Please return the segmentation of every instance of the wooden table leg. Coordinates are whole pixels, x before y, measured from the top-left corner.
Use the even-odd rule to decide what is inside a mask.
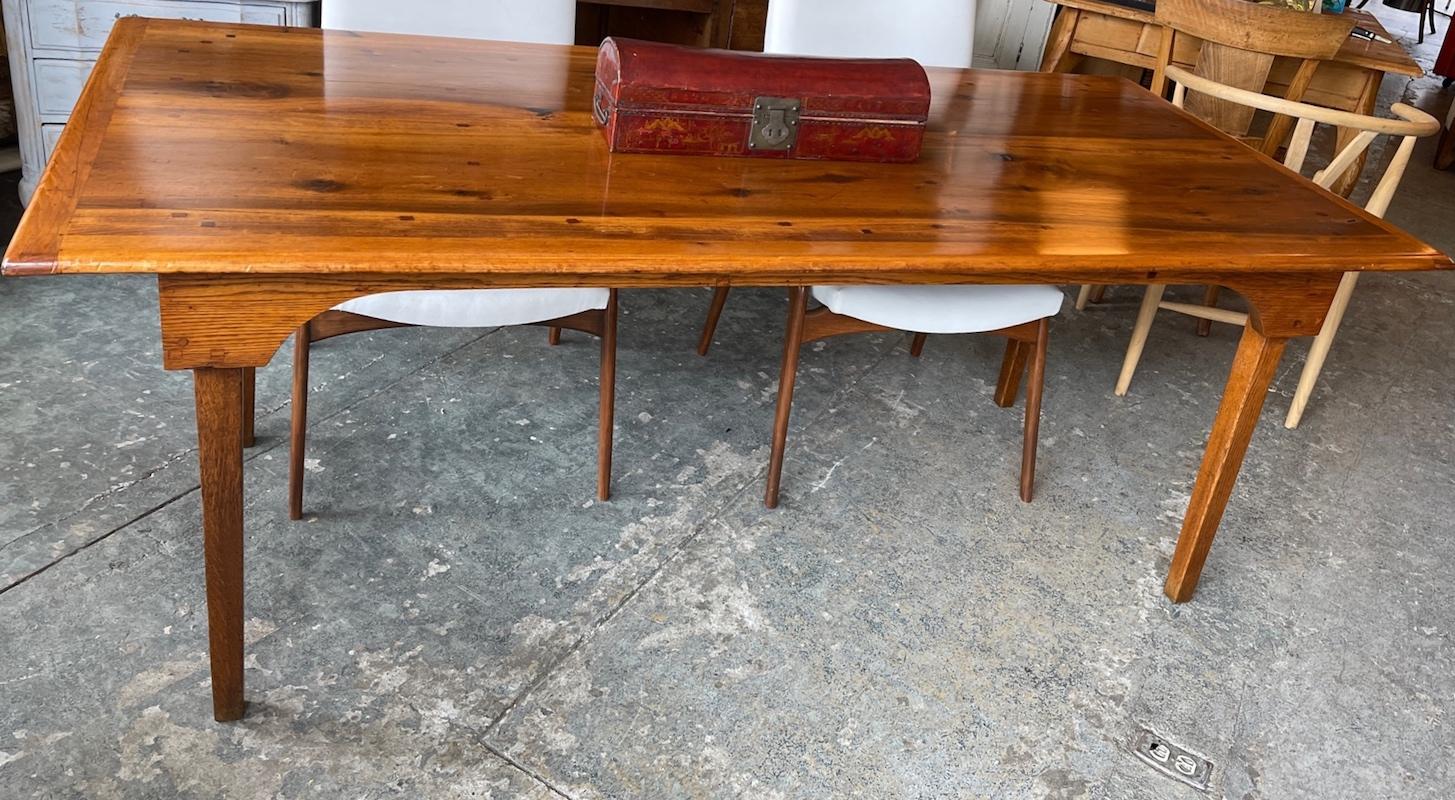
[[[1039,72],[1070,72],[1082,58],[1070,50],[1080,13],[1078,9],[1062,6],[1057,12],[1048,35]]]
[[[1177,603],[1191,599],[1226,505],[1230,497],[1250,439],[1257,422],[1271,381],[1287,340],[1265,336],[1250,323],[1245,327],[1209,438],[1164,588],[1166,595]]]
[[[1377,70],[1369,70],[1355,108],[1351,110],[1357,114],[1369,115],[1373,114],[1384,73]],[[1350,194],[1357,183],[1368,155],[1367,149],[1334,183],[1330,188],[1335,193],[1345,197]],[[1340,127],[1336,129],[1335,155],[1358,135],[1359,130]]]
[[[244,368],[200,368],[193,370],[199,450],[205,561],[206,589],[214,714],[216,721],[235,721],[244,715],[243,678],[243,559],[242,447]]]

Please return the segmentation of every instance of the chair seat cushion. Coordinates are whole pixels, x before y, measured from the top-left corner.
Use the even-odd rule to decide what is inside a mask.
[[[606,308],[609,300],[609,290],[604,288],[509,288],[505,289],[417,290],[373,294],[340,303],[335,309],[389,321],[415,325],[446,327],[489,327],[544,322],[589,310]]]
[[[854,286],[813,286],[812,296],[834,313],[895,329],[921,333],[970,333],[991,331],[1053,316],[1059,312],[1064,296],[1058,287],[1041,285],[905,285],[895,286],[858,285]]]

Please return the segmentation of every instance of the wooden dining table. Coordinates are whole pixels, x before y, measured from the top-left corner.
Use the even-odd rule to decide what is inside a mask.
[[[546,286],[668,287],[888,283],[1190,283],[1223,285],[1243,294],[1250,307],[1169,568],[1164,591],[1176,603],[1191,598],[1287,339],[1317,332],[1345,270],[1426,270],[1452,267],[1450,259],[1119,77],[931,69],[934,100],[922,157],[904,165],[609,153],[591,115],[594,49],[133,18],[119,20],[4,258],[10,276],[125,274],[156,276],[164,368],[192,371],[195,389],[213,700],[217,720],[243,715],[243,453],[254,369],[267,364],[298,325],[342,301],[368,293],[405,289]]]

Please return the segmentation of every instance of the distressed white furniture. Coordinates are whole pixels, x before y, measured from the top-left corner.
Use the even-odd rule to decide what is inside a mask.
[[[319,0],[2,0],[14,92],[22,163],[21,200],[27,203],[115,20],[125,16],[237,22],[267,25],[314,26]]]
[[[1036,70],[1041,61],[1057,6],[1045,0],[978,0],[976,6],[973,68],[982,68]]]

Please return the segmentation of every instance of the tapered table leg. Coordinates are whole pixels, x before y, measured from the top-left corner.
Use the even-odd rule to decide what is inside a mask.
[[[1269,386],[1287,339],[1265,337],[1250,324],[1245,327],[1209,438],[1164,588],[1165,594],[1175,602],[1185,602],[1191,598],[1227,503],[1230,497],[1250,439],[1259,417]]]
[[[242,445],[244,369],[201,368],[193,370],[199,449],[208,623],[214,712],[216,721],[238,720],[244,715],[243,678],[243,561]]]

